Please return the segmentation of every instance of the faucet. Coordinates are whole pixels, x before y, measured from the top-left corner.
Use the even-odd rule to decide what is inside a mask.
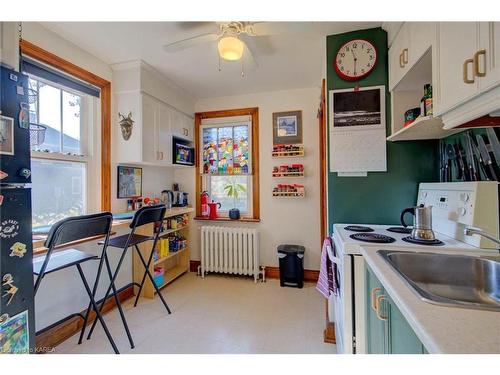
[[[499,245],[500,245],[500,239],[495,238],[494,236],[490,234],[479,229],[474,228],[470,228],[466,227],[464,231],[464,234],[468,236],[473,236],[471,235],[476,234],[484,237],[494,242]]]

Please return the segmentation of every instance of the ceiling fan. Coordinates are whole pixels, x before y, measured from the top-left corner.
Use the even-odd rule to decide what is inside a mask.
[[[308,31],[308,23],[292,22],[249,22],[233,21],[231,22],[217,22],[213,25],[218,27],[218,32],[205,33],[185,39],[176,41],[163,46],[163,48],[166,52],[173,53],[190,48],[203,43],[217,42],[217,46],[220,58],[229,61],[236,61],[242,59],[244,52],[256,66],[258,65],[254,54],[253,47],[262,47],[266,50],[266,41],[259,37],[275,35],[295,33]],[[270,51],[269,45],[266,51]]]

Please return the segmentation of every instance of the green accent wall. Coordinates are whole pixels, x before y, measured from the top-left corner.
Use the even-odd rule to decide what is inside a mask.
[[[419,182],[437,182],[439,177],[438,168],[438,142],[434,140],[424,141],[387,142],[387,172],[369,172],[367,177],[338,177],[336,173],[330,173],[328,165],[328,227],[330,231],[332,223],[355,223],[398,224],[401,210],[415,204]],[[387,34],[381,27],[328,36],[326,41],[327,55],[327,90],[369,86],[386,85],[386,122],[387,135],[390,135],[391,114],[390,109],[390,96],[388,90],[388,59]],[[345,81],[338,77],[334,69],[333,62],[337,52],[341,45],[352,38],[361,38],[366,39],[374,43],[377,49],[378,59],[376,66],[370,75],[356,82]]]

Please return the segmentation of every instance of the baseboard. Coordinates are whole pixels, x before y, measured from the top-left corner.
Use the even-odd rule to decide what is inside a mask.
[[[304,281],[307,282],[311,282],[315,283],[318,281],[319,275],[319,271],[317,270],[309,270],[305,269],[304,272]],[[280,272],[279,267],[267,266],[265,266],[265,270],[266,278],[279,279],[280,275]]]
[[[36,348],[42,348],[41,352],[50,350],[80,331],[83,325],[83,317],[86,311],[85,310],[78,314],[74,314],[44,329],[36,335]],[[134,295],[133,288],[133,284],[132,284],[118,291],[119,300],[122,302],[130,298]],[[109,298],[104,305],[103,310],[104,314],[116,307],[116,303],[114,298]],[[89,323],[93,322],[96,316],[94,311],[90,315]]]
[[[304,282],[312,282],[316,283],[319,277],[319,270],[304,270]],[[279,267],[265,266],[265,270],[266,278],[277,279],[280,277],[279,271]],[[198,266],[202,263],[197,260],[190,260],[190,272],[197,272]]]

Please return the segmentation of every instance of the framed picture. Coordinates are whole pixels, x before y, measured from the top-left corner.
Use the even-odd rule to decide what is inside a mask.
[[[331,113],[333,117],[332,122],[333,128],[342,128],[347,131],[350,128],[363,126],[364,127],[385,127],[385,92],[382,85],[372,87],[363,87],[358,90],[348,89],[333,90],[333,96],[331,109]]]
[[[302,144],[302,111],[289,111],[287,112],[277,112],[273,113],[273,144]]]
[[[10,155],[14,155],[14,119],[0,115],[0,154]]]
[[[122,166],[118,166],[118,181],[117,185],[118,191],[118,198],[131,198],[138,197],[142,196],[142,168]]]

